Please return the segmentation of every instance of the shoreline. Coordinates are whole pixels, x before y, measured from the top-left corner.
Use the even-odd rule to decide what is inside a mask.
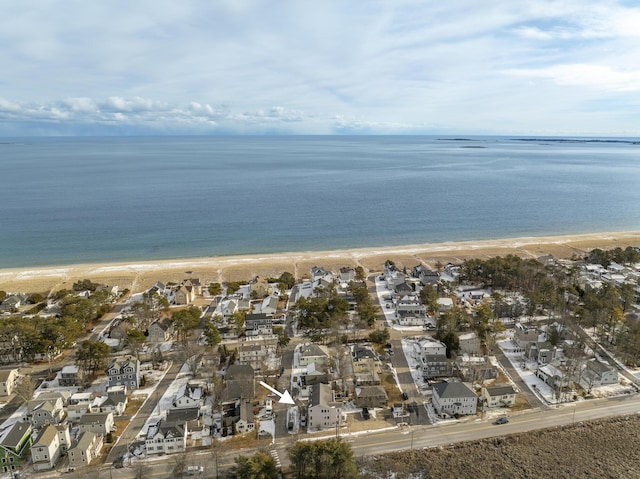
[[[256,276],[265,277],[278,276],[285,271],[293,273],[297,278],[308,276],[310,268],[316,265],[329,269],[336,269],[343,266],[362,266],[367,271],[380,271],[385,261],[391,259],[401,266],[412,267],[421,262],[434,267],[435,262],[457,262],[473,257],[503,256],[510,254],[533,258],[548,254],[561,258],[568,258],[575,254],[582,254],[595,248],[610,249],[617,247],[640,246],[640,231],[613,232],[533,237],[523,237],[486,240],[418,244],[398,246],[358,248],[339,250],[297,252],[155,260],[128,262],[94,263],[70,265],[0,269],[0,290],[11,292],[45,292],[53,289],[70,288],[74,281],[86,279],[130,289],[134,293],[145,290],[157,281],[176,282],[190,276],[200,278],[202,282],[218,281],[249,280]]]

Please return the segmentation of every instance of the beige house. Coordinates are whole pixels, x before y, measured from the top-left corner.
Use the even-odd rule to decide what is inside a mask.
[[[514,406],[517,394],[512,386],[506,385],[501,386],[483,387],[481,391],[482,398],[487,407],[509,407]]]
[[[363,386],[355,388],[355,404],[357,407],[380,408],[387,407],[388,397],[385,390],[382,386]]]
[[[31,448],[31,456],[34,470],[39,471],[49,470],[54,467],[61,454],[60,441],[57,429],[54,425],[46,425],[41,431],[38,437]]]
[[[0,397],[4,396],[8,396],[12,394],[15,388],[17,380],[19,376],[18,369],[7,369],[3,370],[0,370]]]
[[[152,344],[157,344],[165,342],[173,339],[174,331],[172,319],[168,317],[163,317],[153,322],[149,325],[148,334],[148,342]]]
[[[102,436],[91,432],[82,432],[78,439],[68,451],[69,466],[74,468],[88,465],[98,456],[103,444]]]

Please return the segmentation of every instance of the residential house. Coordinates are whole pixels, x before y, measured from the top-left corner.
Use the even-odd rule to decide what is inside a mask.
[[[160,344],[172,340],[174,336],[173,320],[169,317],[163,317],[154,321],[149,325],[147,341],[151,344]]]
[[[98,434],[107,435],[115,430],[114,417],[112,412],[103,413],[101,412],[90,412],[83,415],[78,422],[78,427],[81,432],[91,432]]]
[[[315,363],[309,363],[304,371],[300,376],[301,384],[303,386],[311,386],[320,383],[328,383],[328,375],[325,366],[319,365]]]
[[[260,313],[270,316],[273,316],[277,311],[279,300],[278,295],[270,295],[265,297],[262,302],[260,308]]]
[[[85,466],[89,465],[95,458],[97,458],[103,445],[103,436],[88,431],[80,433],[78,439],[68,451],[69,466],[73,468]]]
[[[272,324],[273,326],[273,319],[263,312],[256,314],[247,314],[245,318],[245,333],[247,337],[260,336],[268,336],[273,334]]]
[[[55,427],[58,435],[60,446],[62,456],[67,452],[71,445],[71,441],[69,424],[65,423],[63,424],[56,424]]]
[[[179,305],[187,305],[193,302],[196,296],[195,291],[192,285],[186,284],[182,284],[176,291],[174,297],[174,304]]]
[[[248,401],[242,401],[239,407],[239,418],[236,424],[236,429],[239,433],[243,433],[251,431],[255,429],[255,423],[252,403]]]
[[[140,382],[140,361],[134,357],[129,356],[125,357],[119,357],[114,359],[107,368],[106,372],[109,379],[109,386],[117,386],[124,385],[130,390],[138,389]]]
[[[0,397],[4,396],[8,396],[12,394],[14,390],[19,376],[18,369],[6,369],[0,370]]]
[[[169,454],[183,452],[186,450],[187,438],[188,430],[186,424],[178,424],[161,420],[157,423],[149,426],[146,437],[146,451],[148,455],[155,454]]]
[[[113,386],[108,388],[107,389],[107,397],[100,402],[99,407],[99,412],[106,413],[113,413],[114,416],[119,416],[123,414],[126,408],[128,401],[126,391],[126,386]]]
[[[348,267],[342,267],[339,271],[339,277],[340,281],[344,283],[348,283],[355,280],[355,272],[354,268]]]
[[[442,417],[447,417],[463,415],[472,415],[476,413],[478,397],[470,386],[461,382],[454,382],[448,383],[444,382],[442,383],[434,384],[432,388],[433,395],[432,400],[433,407],[436,413]]]
[[[253,401],[255,397],[255,373],[253,368],[249,365],[233,364],[227,368],[224,381],[225,387],[222,394],[221,402],[229,404],[234,403],[241,399]]]
[[[67,414],[66,419],[73,423],[77,423],[80,419],[85,413],[89,412],[89,405],[85,403],[79,404],[73,404],[66,407],[66,412]]]
[[[19,309],[23,302],[21,297],[18,295],[8,295],[0,304],[0,312],[17,313]]]
[[[30,400],[27,405],[27,418],[30,420],[34,427],[38,428],[46,424],[58,424],[64,419],[64,411],[62,398],[58,397],[58,398],[45,399],[39,398]]]
[[[614,384],[618,384],[618,372],[616,368],[606,363],[596,360],[586,361],[585,367],[581,372],[579,382],[580,386],[589,391],[594,387]]]
[[[436,271],[434,271],[422,265],[418,265],[412,269],[411,275],[416,278],[418,278],[423,286],[433,285],[437,283],[440,278],[440,274]]]
[[[332,428],[339,426],[341,419],[341,409],[337,407],[333,404],[333,393],[330,386],[326,384],[316,384],[312,389],[307,410],[308,414],[308,428],[311,430],[318,430]]]
[[[563,387],[568,386],[570,382],[570,378],[566,376],[564,372],[555,366],[551,364],[547,364],[538,368],[535,375],[548,385],[552,387]]]
[[[419,341],[420,351],[422,356],[433,355],[446,355],[446,345],[439,341],[428,339],[424,339]]]
[[[171,423],[183,425],[186,425],[189,434],[194,431],[203,430],[204,426],[201,420],[200,408],[192,408],[172,409],[167,409],[166,419],[166,423]]]
[[[2,472],[11,472],[16,470],[24,460],[28,454],[33,441],[32,436],[33,429],[30,423],[26,421],[18,421],[12,425],[0,440],[0,465],[2,468]]]
[[[182,284],[184,286],[190,286],[195,296],[199,296],[202,295],[202,285],[199,279],[200,278],[189,278],[185,280],[184,280]]]
[[[540,331],[536,328],[526,327],[520,323],[516,323],[515,330],[514,341],[520,349],[522,351],[528,350],[530,345],[537,342],[542,339]]]
[[[448,311],[452,309],[454,305],[453,299],[448,297],[441,297],[436,300],[438,307],[438,309],[440,313]]]
[[[546,341],[542,341],[529,344],[527,354],[530,360],[537,361],[540,365],[549,364],[555,360],[556,356],[557,349],[550,344],[550,343]]]
[[[413,294],[414,292],[413,288],[408,284],[404,281],[403,282],[396,285],[393,289],[394,293],[399,296],[403,297],[404,296]]]
[[[355,405],[360,408],[364,407],[373,408],[383,408],[387,407],[388,397],[385,390],[382,386],[364,386],[355,388]]]
[[[510,407],[514,405],[516,400],[517,394],[513,387],[508,385],[495,385],[490,387],[483,387],[481,391],[481,397],[487,407]]]
[[[450,360],[445,355],[439,354],[434,355],[421,355],[423,378],[426,380],[442,377],[447,377],[452,375],[452,365]]]
[[[300,346],[299,362],[299,366],[306,366],[311,363],[315,363],[318,365],[323,365],[327,364],[329,357],[326,347],[311,343]]]
[[[57,429],[54,425],[48,425],[43,428],[31,447],[31,457],[34,470],[39,471],[49,470],[53,468],[61,455],[60,441]]]
[[[172,403],[174,407],[179,409],[190,408],[198,408],[202,407],[204,400],[204,388],[199,384],[188,383],[181,385],[174,397]]]
[[[78,366],[74,365],[67,365],[62,368],[58,380],[60,386],[68,387],[73,386],[81,386],[84,376],[83,372]]]
[[[228,318],[232,316],[238,309],[238,300],[232,299],[227,299],[222,301],[219,305],[219,311],[224,318]]]

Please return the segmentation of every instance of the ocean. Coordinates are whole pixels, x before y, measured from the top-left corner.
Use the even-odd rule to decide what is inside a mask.
[[[0,268],[300,251],[308,251],[440,242],[630,230],[640,230],[640,144],[627,139],[585,139],[401,136],[297,136],[235,137],[144,137],[0,139]]]

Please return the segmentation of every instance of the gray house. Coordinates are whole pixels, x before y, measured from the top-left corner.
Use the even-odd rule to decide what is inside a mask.
[[[121,357],[113,360],[106,370],[109,381],[109,387],[124,385],[130,390],[139,388],[140,380],[140,361],[134,357]]]

